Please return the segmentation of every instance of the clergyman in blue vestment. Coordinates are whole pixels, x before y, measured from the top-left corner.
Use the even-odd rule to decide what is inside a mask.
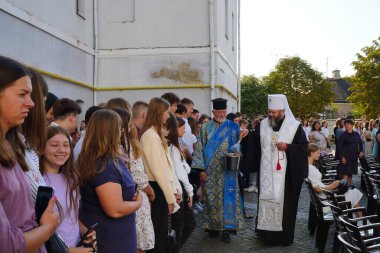
[[[237,171],[227,169],[225,163],[225,155],[230,152],[231,147],[239,141],[240,135],[240,127],[235,123],[226,119],[226,108],[227,100],[219,98],[213,100],[213,111],[214,119],[202,125],[193,156],[192,168],[197,168],[203,170],[201,173],[206,173],[205,189],[204,190],[205,194],[204,213],[204,227],[213,237],[217,232],[222,232],[222,240],[226,242],[230,240],[228,231],[235,231],[241,227],[243,220],[241,204],[241,198],[238,184]]]

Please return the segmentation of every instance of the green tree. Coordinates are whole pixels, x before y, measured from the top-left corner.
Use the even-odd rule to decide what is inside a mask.
[[[263,82],[267,86],[269,93],[273,94],[277,94],[277,93],[286,95],[291,109],[295,117],[302,117],[317,116],[317,114],[323,112],[326,106],[332,103],[334,95],[332,89],[332,83],[330,83],[324,78],[321,73],[313,69],[309,63],[299,57],[289,57],[280,59],[274,70],[267,76],[263,78]]]
[[[266,88],[262,85],[260,80],[253,75],[246,75],[241,78],[241,107],[242,113],[248,116],[248,117],[252,117],[263,114],[266,114],[267,108],[267,93]]]
[[[357,53],[357,60],[351,63],[356,71],[352,79],[353,85],[350,89],[353,93],[347,98],[350,102],[354,103],[354,110],[357,114],[362,115],[366,115],[370,118],[376,117],[380,112],[380,43],[380,36],[378,39],[373,41],[371,46],[364,47],[361,51],[362,53]]]

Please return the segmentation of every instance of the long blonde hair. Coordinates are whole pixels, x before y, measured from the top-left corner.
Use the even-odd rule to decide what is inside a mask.
[[[106,109],[102,109],[97,111],[92,115],[87,127],[86,132],[81,151],[77,161],[76,165],[80,174],[80,181],[79,179],[80,186],[84,186],[93,180],[98,172],[100,164],[100,171],[104,171],[107,162],[111,160],[117,160],[122,155],[122,151],[120,147],[120,136],[121,120],[116,112]]]
[[[130,124],[131,119],[132,115],[132,111],[130,106],[128,102],[122,98],[115,98],[109,100],[106,106],[106,109],[110,109],[114,110],[118,113],[117,109],[125,110],[127,113],[127,120],[126,125],[122,124],[122,126],[124,129],[124,133],[128,150],[124,150],[128,153],[131,146],[132,147],[134,158],[137,159],[142,155],[142,150],[138,138],[137,130],[134,124]]]
[[[160,137],[161,141],[166,152],[167,150],[167,142],[162,130],[164,122],[162,122],[162,117],[163,119],[164,112],[168,110],[170,106],[168,102],[164,99],[157,97],[151,99],[149,103],[148,108],[146,119],[141,135],[143,135],[146,131],[152,127],[154,127]]]

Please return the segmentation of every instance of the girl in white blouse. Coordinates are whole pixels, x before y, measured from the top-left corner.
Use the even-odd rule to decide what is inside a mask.
[[[173,216],[173,222],[177,235],[178,244],[173,248],[173,253],[179,252],[180,248],[190,236],[196,225],[192,210],[191,210],[193,202],[193,186],[190,184],[188,175],[191,170],[190,166],[187,164],[185,154],[181,148],[178,140],[185,134],[185,121],[179,117],[176,118],[172,112],[166,123],[165,127],[167,131],[166,139],[168,141],[170,158],[171,158],[176,176],[181,184],[183,195],[183,203],[180,204],[181,208],[178,213]]]
[[[322,184],[322,175],[318,169],[313,165],[320,157],[320,150],[318,146],[313,143],[308,144],[308,153],[309,173],[308,177],[310,180],[317,194],[320,198],[325,199],[326,195],[323,193],[323,189],[328,190],[335,190],[340,185],[340,180],[337,180],[328,185]],[[363,195],[358,189],[354,188],[355,189],[350,189],[344,194],[346,200],[351,202],[351,207],[359,207],[359,201]],[[327,213],[331,210],[328,207],[323,209],[324,213]],[[362,213],[357,211],[357,216],[361,217]]]

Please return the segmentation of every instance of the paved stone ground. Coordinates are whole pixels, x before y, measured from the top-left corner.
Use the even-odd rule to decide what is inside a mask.
[[[303,184],[302,190],[300,198],[296,223],[294,243],[290,246],[276,246],[276,247],[264,245],[259,242],[255,236],[254,230],[255,224],[255,219],[246,220],[244,228],[237,233],[237,235],[231,235],[231,242],[228,244],[221,242],[220,239],[213,239],[209,238],[207,233],[202,228],[202,217],[201,213],[196,215],[197,227],[189,239],[183,247],[181,252],[186,253],[220,253],[251,252],[268,253],[285,252],[289,253],[308,252],[317,252],[317,249],[314,247],[315,243],[315,235],[310,237],[307,227],[309,208],[309,194],[305,184]],[[245,199],[247,199],[245,204],[247,212],[256,216],[257,200],[257,194],[253,193],[245,193]],[[325,252],[332,252],[333,237],[334,231],[334,227],[331,225],[329,233],[328,240],[326,245]],[[353,184],[360,190],[360,175],[353,177]],[[366,199],[362,198],[362,206],[366,206]]]

